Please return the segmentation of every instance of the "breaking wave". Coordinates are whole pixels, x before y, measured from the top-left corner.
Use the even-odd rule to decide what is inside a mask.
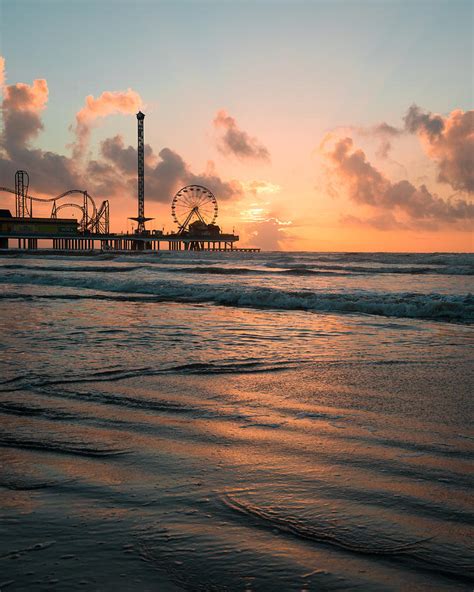
[[[13,284],[76,288],[100,291],[102,294],[67,294],[64,298],[77,299],[85,298],[138,299],[163,302],[206,303],[227,306],[263,309],[297,310],[315,312],[354,314],[363,314],[390,317],[424,319],[449,322],[474,323],[474,297],[470,293],[465,295],[432,293],[428,294],[405,292],[346,291],[340,292],[301,290],[286,290],[270,287],[245,286],[233,284],[214,285],[202,283],[196,284],[176,282],[153,279],[139,282],[118,278],[114,278],[105,282],[99,277],[77,277],[70,275],[57,275],[25,273],[0,278],[0,282]],[[3,293],[0,298],[19,298],[18,294]],[[56,294],[51,296],[57,298],[62,295]]]
[[[317,274],[338,275],[366,274],[373,275],[382,274],[425,275],[474,275],[474,267],[469,266],[434,267],[420,266],[416,267],[412,266],[406,267],[373,266],[335,265],[325,264],[316,267],[314,264],[299,264],[283,270],[282,273],[297,275]],[[273,264],[267,266],[273,268]]]
[[[144,265],[122,266],[111,266],[107,267],[106,265],[94,266],[75,266],[71,267],[64,265],[65,266],[51,265],[46,266],[44,265],[18,264],[6,264],[0,265],[0,269],[9,270],[26,270],[46,272],[57,272],[66,273],[70,272],[75,273],[125,273],[143,269],[148,267]]]
[[[469,276],[474,275],[474,265],[438,266],[378,266],[335,264],[324,263],[320,264],[313,263],[271,262],[264,263],[261,268],[209,265],[213,262],[193,261],[193,266],[172,266],[159,259],[155,262],[149,261],[135,265],[112,264],[78,266],[23,264],[6,264],[0,265],[0,269],[8,271],[29,270],[36,272],[86,273],[127,273],[136,271],[153,270],[154,272],[187,274],[232,276],[237,275],[252,275],[333,276],[368,275],[390,274],[401,275],[458,275]]]
[[[372,263],[391,264],[414,265],[466,266],[474,266],[474,254],[470,253],[373,253],[350,252],[346,253],[274,253],[272,258],[273,262],[288,262],[306,260],[313,262],[332,263]]]

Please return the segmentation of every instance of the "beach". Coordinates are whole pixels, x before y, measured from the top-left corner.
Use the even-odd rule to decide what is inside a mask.
[[[308,253],[155,253],[60,256],[0,254],[0,391],[0,590],[286,591],[339,590],[472,590],[472,585],[472,396],[473,255],[460,254]]]

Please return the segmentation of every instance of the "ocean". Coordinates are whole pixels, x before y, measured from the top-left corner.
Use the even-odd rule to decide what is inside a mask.
[[[76,590],[122,591],[422,591],[473,590],[472,419],[474,291],[474,254],[299,253],[206,253],[176,252],[62,256],[25,254],[0,254],[0,589],[9,591]]]

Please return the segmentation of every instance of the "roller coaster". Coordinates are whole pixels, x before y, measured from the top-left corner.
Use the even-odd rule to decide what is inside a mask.
[[[72,189],[52,198],[39,198],[28,194],[29,182],[29,177],[27,172],[23,170],[18,170],[15,174],[15,189],[4,187],[0,187],[0,192],[7,192],[15,195],[16,207],[16,217],[21,218],[33,218],[33,202],[52,203],[50,218],[55,219],[58,217],[58,212],[67,208],[72,208],[80,211],[80,216],[78,223],[78,232],[85,235],[92,234],[109,234],[110,230],[109,219],[109,204],[108,200],[104,200],[98,209],[93,198],[86,190]]]

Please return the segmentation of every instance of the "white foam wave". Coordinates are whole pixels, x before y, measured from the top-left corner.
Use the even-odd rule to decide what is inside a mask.
[[[92,290],[108,293],[134,295],[150,295],[159,301],[168,301],[197,303],[206,302],[228,306],[266,309],[297,310],[319,312],[363,314],[393,317],[428,319],[441,321],[474,323],[474,297],[470,294],[454,294],[448,295],[435,293],[425,294],[405,292],[392,293],[371,291],[333,292],[317,292],[309,290],[286,290],[275,288],[225,284],[217,285],[201,283],[185,283],[155,279],[139,282],[127,278],[127,274],[118,277],[108,276],[106,281],[100,277],[87,275],[26,273],[17,272],[0,277],[0,282],[12,284],[65,287]]]

